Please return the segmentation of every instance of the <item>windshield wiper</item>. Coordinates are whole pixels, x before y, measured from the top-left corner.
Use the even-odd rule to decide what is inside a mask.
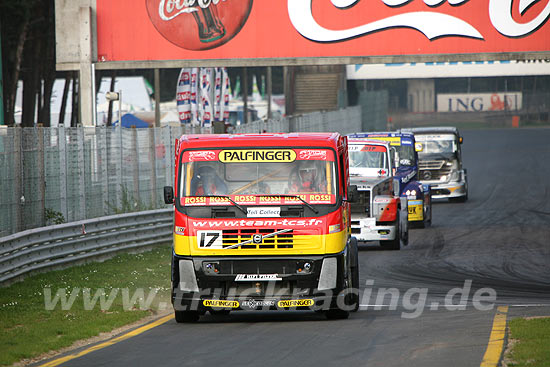
[[[301,196],[296,195],[280,194],[282,195],[270,194],[260,194],[260,196],[273,197],[284,197],[295,198],[301,201],[302,202],[314,212],[315,214],[319,213],[319,211],[309,203],[300,197]]]
[[[228,196],[226,195],[199,195],[202,197],[211,197],[224,198],[231,202],[232,204],[245,214],[248,214],[247,210],[245,208],[238,204]]]

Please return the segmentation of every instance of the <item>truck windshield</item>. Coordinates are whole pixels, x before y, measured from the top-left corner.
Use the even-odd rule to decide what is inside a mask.
[[[416,164],[416,160],[414,146],[412,145],[401,145],[397,146],[394,146],[398,154],[399,158],[399,164],[402,165],[409,166],[413,166]]]
[[[350,144],[348,147],[349,153],[350,171],[350,175],[355,176],[377,177],[378,176],[389,176],[390,171],[387,148],[381,145],[357,144]]]
[[[336,172],[334,151],[327,149],[268,149],[232,148],[215,150],[191,150],[183,152],[179,190],[181,205],[231,205],[231,200],[240,205],[301,204],[305,201],[310,204],[332,204],[336,202],[337,184],[338,176]],[[222,196],[227,196],[230,200]]]
[[[437,135],[433,134],[429,135],[425,134],[419,134],[415,135],[416,141],[422,144],[422,149],[419,153],[419,155],[436,154],[442,154],[457,153],[457,137],[453,134],[443,134]]]

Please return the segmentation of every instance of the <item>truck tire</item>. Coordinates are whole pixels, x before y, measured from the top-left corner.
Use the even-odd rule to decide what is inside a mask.
[[[407,209],[399,209],[397,213],[397,217],[395,222],[397,229],[396,237],[394,240],[384,241],[380,241],[381,246],[388,249],[393,250],[399,250],[403,248],[408,245],[408,213]]]
[[[464,195],[466,196],[454,197],[449,198],[449,201],[452,203],[463,203],[467,201],[468,199],[468,195]]]
[[[349,311],[345,311],[338,308],[336,309],[331,309],[327,311],[326,312],[326,318],[330,320],[345,319],[347,319],[349,316]]]
[[[198,312],[196,311],[174,311],[175,315],[175,319],[177,323],[193,323],[198,321],[200,316]]]
[[[209,311],[211,315],[220,316],[226,316],[230,314],[231,310],[223,309],[221,310],[209,310]]]
[[[431,227],[432,224],[433,210],[431,195],[431,193],[428,195],[430,196],[429,205],[427,206],[427,210],[425,223],[425,227]],[[429,212],[429,216],[428,214]]]
[[[396,229],[396,234],[395,239],[391,240],[389,240],[379,241],[381,246],[382,247],[386,249],[393,250],[399,250],[400,248],[400,233],[401,223],[400,216],[400,212],[398,209],[397,216],[397,217],[394,223],[395,223]],[[407,222],[408,220],[408,215],[407,217]]]
[[[348,319],[350,312],[356,312],[359,308],[359,294],[353,291],[358,290],[359,284],[358,259],[358,250],[356,238],[352,237],[348,243],[349,259],[346,264],[347,270],[347,276],[346,280],[347,286],[345,290],[349,292],[345,296],[344,302],[349,310],[344,310],[337,308],[327,310],[325,314],[328,320],[341,319]]]
[[[419,228],[426,228],[431,226],[432,222],[432,204],[431,197],[429,197],[429,203],[428,205],[424,205],[424,217],[423,221],[419,223]],[[424,196],[424,203],[426,202],[427,198],[428,197]]]
[[[398,230],[399,238],[399,247],[402,248],[408,245],[409,239],[409,233],[408,212],[407,201],[402,199],[401,206],[399,212],[399,232]]]
[[[355,237],[352,237],[350,244],[351,244],[351,250],[353,254],[352,260],[353,258],[354,260],[351,265],[351,284],[353,292],[352,291],[351,297],[350,304],[353,305],[352,312],[357,312],[359,308],[360,299],[359,294],[359,261],[358,257],[359,257],[357,241]],[[357,293],[354,292],[357,291]]]

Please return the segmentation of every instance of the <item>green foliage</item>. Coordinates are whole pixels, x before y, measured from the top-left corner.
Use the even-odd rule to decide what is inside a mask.
[[[163,246],[150,251],[136,254],[123,254],[101,263],[91,263],[62,270],[39,274],[0,290],[0,366],[10,365],[22,359],[34,358],[44,353],[70,346],[76,341],[89,338],[115,329],[170,308],[170,269],[171,247]],[[53,299],[60,290],[64,290],[68,298],[75,289],[80,290],[71,307],[62,308],[61,300],[53,307],[46,308],[47,300]],[[85,290],[91,298],[98,296],[97,302],[90,307],[85,307]],[[108,308],[101,305],[101,297],[105,300],[116,294]],[[135,299],[124,301],[124,292]],[[144,294],[143,300],[134,296]]]
[[[514,366],[518,367],[523,366],[535,367],[550,366],[550,355],[549,351],[550,341],[550,317],[548,318],[520,319],[514,319],[509,323],[510,333],[509,338],[516,341],[511,350],[507,355],[506,358],[510,367]]]
[[[132,212],[136,212],[150,210],[155,209],[150,205],[148,205],[139,199],[134,198],[129,192],[125,185],[121,185],[121,194],[120,207],[115,203],[106,202],[111,212],[116,214],[120,214]]]
[[[62,213],[61,213],[49,208],[46,208],[44,213],[45,221],[46,225],[53,225],[65,223],[66,221]]]

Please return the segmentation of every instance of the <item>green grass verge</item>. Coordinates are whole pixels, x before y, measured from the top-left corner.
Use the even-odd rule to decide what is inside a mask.
[[[170,308],[170,268],[171,246],[161,246],[151,251],[137,254],[123,254],[101,263],[92,263],[62,270],[39,274],[0,290],[0,366],[10,365],[20,360],[35,357],[46,352],[70,346],[77,340],[86,339],[131,323],[157,312],[159,308]],[[62,302],[63,291],[67,302]],[[70,306],[71,296],[75,298]]]
[[[550,366],[550,318],[537,318],[535,319],[515,319],[510,321],[509,326],[510,334],[508,339],[516,340],[506,357],[509,367],[518,367],[522,366],[535,367]]]

